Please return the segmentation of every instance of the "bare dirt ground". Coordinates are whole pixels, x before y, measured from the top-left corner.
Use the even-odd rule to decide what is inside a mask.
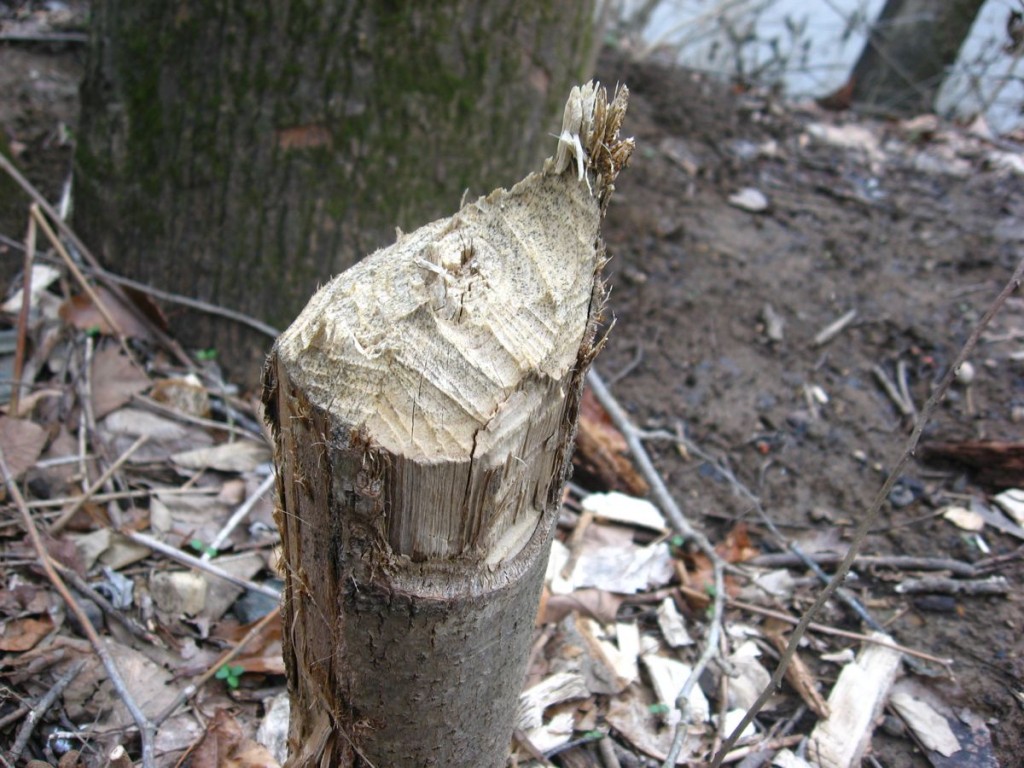
[[[891,124],[862,122],[813,110],[795,112],[760,95],[741,96],[700,76],[652,65],[602,62],[604,80],[627,82],[633,94],[629,124],[640,147],[628,172],[623,174],[606,229],[612,261],[614,333],[596,366],[608,377],[622,376],[613,389],[642,426],[673,430],[680,424],[696,443],[716,455],[759,497],[769,517],[795,540],[819,538],[824,528],[845,533],[865,510],[903,448],[910,426],[871,375],[876,364],[894,376],[898,363],[906,363],[912,400],[921,406],[1021,257],[1024,177],[993,166],[982,155],[960,157],[947,142],[926,140]],[[1004,766],[1016,765],[1024,751],[1019,693],[1024,677],[1020,583],[1023,572],[1019,561],[1002,571],[1015,584],[1008,597],[916,602],[896,595],[883,579],[868,582],[876,617],[904,642],[956,660],[955,674],[965,704],[989,720]],[[925,432],[925,439],[1020,439],[1024,392],[1019,342],[996,342],[1023,327],[1024,303],[1018,296],[1004,310],[973,362],[977,375],[969,390],[953,390]],[[913,463],[905,476],[910,493],[890,504],[865,552],[979,559],[983,554],[965,533],[933,512],[957,499],[987,499],[992,487],[979,487],[961,473]],[[742,518],[759,528],[749,502],[737,495],[714,467],[665,448],[658,463],[691,517],[712,528]],[[876,158],[862,148],[845,149],[812,139],[806,128],[811,123],[863,125],[879,143]],[[928,765],[887,736],[874,743],[883,765]],[[771,205],[765,213],[749,213],[727,204],[728,197],[746,186],[762,190]],[[814,344],[815,335],[852,309],[858,313],[850,326],[827,344]],[[1020,540],[986,531],[993,554],[1014,551]],[[781,341],[769,338],[765,308],[769,304],[784,324]],[[829,400],[816,406],[811,387],[821,387]],[[857,624],[836,607],[833,621]]]
[[[768,519],[809,551],[842,545],[903,449],[912,422],[877,382],[875,365],[895,381],[904,369],[911,402],[920,409],[977,321],[1021,259],[1024,226],[1024,180],[1019,143],[980,139],[955,126],[873,123],[782,103],[765,94],[739,92],[691,73],[606,55],[599,66],[604,82],[628,82],[633,94],[627,125],[640,147],[622,177],[606,223],[615,328],[597,366],[640,427],[679,430],[716,461],[682,455],[673,443],[652,443],[656,464],[691,519],[716,541],[743,519],[756,549],[769,553],[780,546],[723,468],[759,498]],[[897,641],[954,661],[951,679],[933,681],[954,708],[970,710],[986,722],[1001,766],[1017,766],[1024,751],[1022,561],[1011,557],[997,571],[1010,580],[1009,593],[998,596],[907,596],[893,589],[906,575],[894,569],[859,569],[851,588]],[[85,57],[81,46],[7,45],[0,46],[0,125],[21,166],[47,196],[57,198],[70,165],[77,83]],[[996,490],[959,467],[911,463],[864,550],[868,554],[955,558],[969,563],[1018,551],[1021,540],[990,527],[969,534],[937,513],[952,505],[989,507]],[[954,386],[925,432],[925,440],[1020,440],[1024,406],[1024,301],[1018,293],[1004,306],[973,358],[974,380]],[[875,760],[890,768],[931,764],[907,732],[890,717],[871,743]],[[19,241],[24,231],[24,207],[0,206],[0,235]],[[730,196],[749,186],[763,193],[768,207],[757,213],[729,203]],[[862,622],[835,601],[820,621],[859,630]],[[853,310],[856,314],[833,338],[816,343],[818,333]],[[18,272],[18,253],[0,243],[5,277]],[[836,669],[820,663],[814,670],[827,687]],[[811,580],[800,589],[804,605],[817,589]]]

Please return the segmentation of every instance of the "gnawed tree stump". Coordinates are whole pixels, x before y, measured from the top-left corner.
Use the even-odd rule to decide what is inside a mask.
[[[285,579],[284,649],[291,699],[290,766],[499,766],[505,762],[551,538],[573,440],[585,371],[596,352],[595,333],[604,295],[600,274],[605,258],[598,227],[616,175],[632,152],[633,142],[617,137],[628,95],[622,88],[610,105],[602,89],[590,84],[572,90],[556,157],[511,189],[497,191],[371,255],[324,286],[274,346],[265,373],[264,403],[274,437]]]

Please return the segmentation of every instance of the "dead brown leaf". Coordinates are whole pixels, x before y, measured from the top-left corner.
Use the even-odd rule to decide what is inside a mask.
[[[598,589],[587,588],[576,590],[569,594],[550,594],[544,604],[541,623],[558,623],[572,611],[577,611],[581,614],[592,618],[603,624],[610,624],[614,622],[619,608],[623,601],[623,597],[610,592]]]
[[[729,531],[725,538],[716,548],[716,552],[728,563],[733,564],[747,561],[760,554],[760,550],[750,542],[747,523],[740,522]]]
[[[797,692],[808,708],[822,719],[828,719],[830,711],[827,703],[818,690],[815,677],[798,652],[793,656],[789,665],[785,671],[785,678]],[[767,639],[773,644],[780,653],[784,652],[788,644],[788,640],[783,633],[783,628],[788,629],[790,627],[776,620],[769,620],[765,625],[763,630]]]
[[[52,619],[47,614],[38,618],[28,617],[12,620],[5,623],[0,634],[0,651],[9,652],[23,652],[35,647],[37,643],[52,631],[54,627]]]
[[[88,294],[76,294],[62,304],[58,315],[68,324],[83,331],[95,331],[108,336],[116,334]],[[96,286],[94,290],[113,320],[125,336],[152,342],[152,336],[147,326],[137,319],[136,315],[131,311],[107,289],[102,286]]]
[[[218,709],[199,744],[193,752],[191,765],[195,768],[279,768],[279,765],[267,749],[253,740],[245,737],[240,724],[224,709]]]
[[[626,440],[613,424],[608,414],[588,389],[584,393],[581,403],[576,449],[572,461],[580,471],[597,477],[607,489],[620,491],[636,496],[645,496],[649,490],[647,483],[634,467],[628,453]]]
[[[36,463],[46,442],[47,435],[46,431],[31,421],[4,416],[0,416],[0,443],[6,464],[13,478],[17,478]]]
[[[196,377],[191,375],[186,377],[162,379],[155,382],[151,394],[152,399],[185,414],[201,418],[209,418],[211,409],[209,394]]]
[[[92,402],[95,418],[100,419],[131,401],[133,395],[143,392],[151,383],[149,377],[134,364],[117,345],[107,344],[97,351],[92,360]]]

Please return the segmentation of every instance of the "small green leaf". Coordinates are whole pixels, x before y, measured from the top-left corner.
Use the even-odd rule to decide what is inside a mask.
[[[195,354],[196,359],[201,362],[206,362],[215,360],[217,357],[217,350],[213,348],[197,350]]]
[[[648,709],[651,714],[660,715],[665,715],[669,713],[669,708],[667,704],[663,703],[657,703],[649,705]]]
[[[670,538],[669,542],[672,546],[676,548],[680,548],[683,546],[684,540],[683,536],[676,534]]]
[[[193,538],[189,543],[190,547],[201,554],[205,554],[214,557],[218,554],[217,548],[208,545],[198,538]]]
[[[215,677],[216,679],[223,680],[229,677],[231,674],[229,667],[225,666],[220,666],[216,672]]]

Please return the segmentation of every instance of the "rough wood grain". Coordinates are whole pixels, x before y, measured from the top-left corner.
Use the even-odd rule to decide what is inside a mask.
[[[596,351],[595,332],[604,293],[600,273],[605,258],[598,227],[616,175],[633,148],[617,136],[627,100],[624,88],[611,105],[592,83],[570,95],[556,158],[509,190],[500,190],[463,207],[457,214],[404,235],[325,285],[275,345],[265,373],[265,405],[276,443],[285,583],[285,647],[293,714],[290,765],[485,766],[504,763],[560,493],[571,451],[585,371]]]

